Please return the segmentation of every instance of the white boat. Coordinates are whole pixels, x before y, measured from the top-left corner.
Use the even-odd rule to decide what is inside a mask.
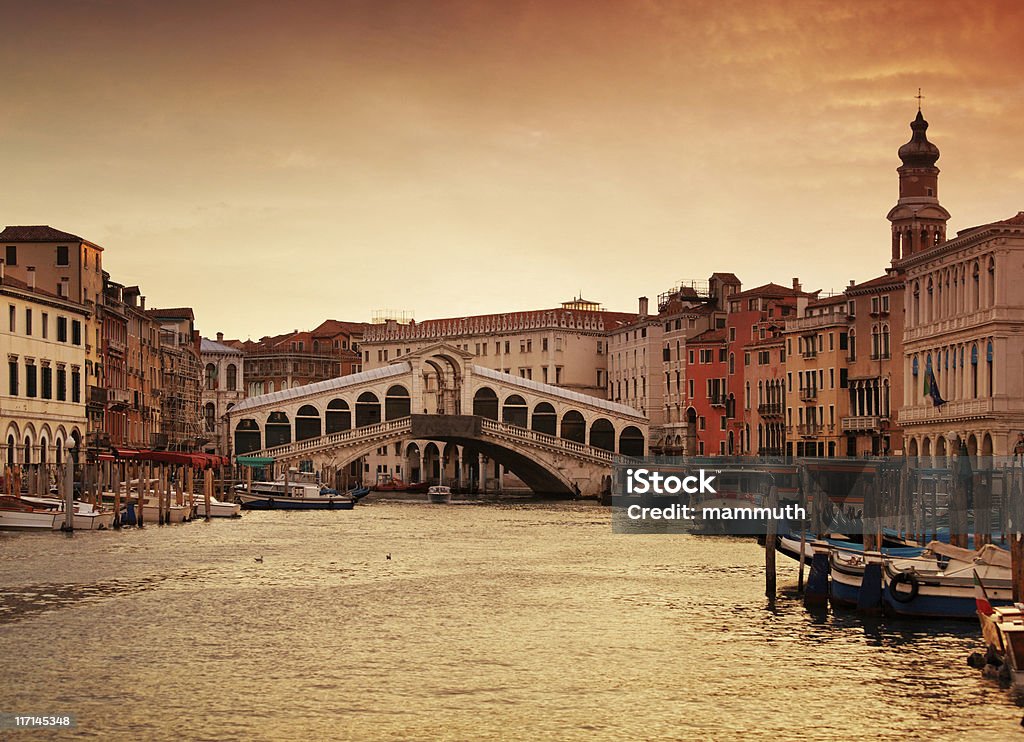
[[[442,485],[438,485],[429,487],[427,495],[429,503],[442,504],[450,503],[452,494],[450,487]]]
[[[59,529],[63,521],[63,514],[53,510],[36,507],[20,498],[2,494],[0,498],[0,530],[50,530]]]
[[[237,517],[241,515],[241,503],[236,503],[224,502],[211,495],[210,500],[210,517]],[[195,499],[195,517],[206,517],[205,495],[197,495]]]
[[[94,504],[75,500],[74,505],[73,526],[74,530],[100,530],[112,528],[115,514],[112,509],[97,508]],[[55,527],[60,528],[65,522],[65,502],[57,498],[39,497],[23,497],[22,499],[36,507],[58,512]]]

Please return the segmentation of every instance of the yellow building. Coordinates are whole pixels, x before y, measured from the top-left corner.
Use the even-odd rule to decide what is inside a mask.
[[[842,418],[848,415],[849,399],[847,376],[848,332],[847,296],[840,294],[835,296],[816,300],[808,303],[801,316],[787,321],[784,335],[786,346],[786,456],[847,456],[841,424]]]
[[[4,315],[0,328],[0,342],[5,356],[0,381],[0,448],[4,465],[47,465],[61,461],[68,446],[75,449],[84,439],[87,424],[84,373],[86,361],[85,329],[90,319],[90,314],[76,303],[37,288],[33,290],[21,280],[4,274],[5,266],[0,265],[0,294]]]
[[[101,332],[104,283],[102,263],[103,248],[78,236],[43,225],[31,226],[7,226],[0,234],[0,244],[3,250],[6,275],[20,280],[29,286],[80,305],[88,313],[83,332],[85,359],[83,373],[84,394],[87,402],[90,433],[97,435],[102,432],[106,395],[104,387]]]

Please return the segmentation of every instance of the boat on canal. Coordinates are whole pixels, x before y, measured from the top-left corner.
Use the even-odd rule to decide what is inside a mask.
[[[928,544],[923,556],[911,559],[885,558],[882,565],[882,608],[891,616],[906,617],[974,619],[977,612],[974,579],[975,571],[982,582],[993,606],[1012,606],[1012,584],[1009,552],[989,543],[977,552],[934,541]]]
[[[1018,603],[1011,606],[992,606],[987,596],[987,588],[976,582],[976,596],[977,612],[983,636],[989,648],[1008,670],[1011,684],[1017,688],[1024,689],[1024,604]]]
[[[222,501],[211,494],[210,499],[210,517],[241,517],[241,504],[236,502],[230,502]],[[195,517],[206,518],[206,502],[204,494],[195,496]]]
[[[112,508],[99,507],[91,503],[76,500],[73,504],[73,529],[78,530],[102,530],[112,528],[116,514]],[[22,500],[36,507],[54,512],[56,516],[55,527],[59,528],[65,523],[65,502],[58,498],[24,496]]]
[[[23,531],[59,529],[63,521],[63,514],[51,509],[39,507],[19,497],[7,495],[0,495],[0,530],[14,530]]]
[[[236,485],[236,496],[242,508],[266,510],[276,509],[299,510],[351,510],[357,502],[370,492],[369,488],[359,487],[340,493],[334,489],[323,487],[316,481],[315,474],[292,469],[287,476],[281,475],[274,481],[262,481],[252,482],[248,488],[245,484]]]
[[[435,504],[447,504],[451,502],[452,493],[450,487],[443,485],[430,486],[427,492],[427,497],[429,502]]]

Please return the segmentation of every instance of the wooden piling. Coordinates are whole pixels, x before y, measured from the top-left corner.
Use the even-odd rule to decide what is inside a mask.
[[[768,517],[766,524],[765,559],[765,579],[766,583],[765,594],[770,603],[774,603],[776,596],[776,549],[777,523],[774,517]],[[771,485],[768,490],[767,507],[773,513],[778,504],[777,491],[776,485]]]
[[[114,528],[118,530],[121,526],[121,489],[123,477],[122,475],[123,469],[123,465],[117,465],[116,482],[112,482],[114,489]]]
[[[212,468],[205,469],[204,490],[205,520],[209,521],[211,517],[211,497],[213,486],[213,472]]]
[[[62,530],[73,532],[74,528],[74,469],[72,456],[70,450],[66,454],[66,469],[63,484],[63,490],[65,510],[65,522]]]

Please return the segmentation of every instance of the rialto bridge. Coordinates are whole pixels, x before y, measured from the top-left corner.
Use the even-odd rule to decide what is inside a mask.
[[[472,355],[451,345],[439,344],[406,355],[389,366],[246,399],[231,409],[228,418],[235,455],[269,456],[279,463],[311,462],[315,469],[327,467],[339,471],[374,452],[393,449],[409,460],[408,472],[418,469],[420,480],[443,479],[456,468],[482,480],[485,465],[499,465],[515,474],[536,493],[564,494],[599,495],[609,484],[614,456],[645,456],[649,421],[634,408],[471,364]]]

